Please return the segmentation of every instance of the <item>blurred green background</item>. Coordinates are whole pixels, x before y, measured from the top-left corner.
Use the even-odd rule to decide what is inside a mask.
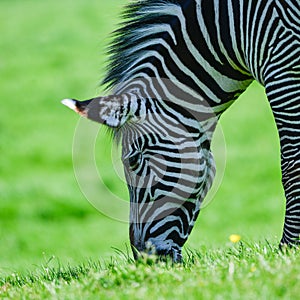
[[[111,163],[111,139],[102,127],[98,133],[98,124],[82,123],[76,115],[61,105],[60,100],[67,97],[86,99],[102,93],[98,84],[103,77],[106,57],[105,48],[109,41],[109,34],[116,26],[119,14],[126,0],[99,1],[67,0],[40,1],[32,0],[0,0],[0,96],[1,100],[0,117],[0,275],[31,269],[54,256],[60,263],[72,265],[90,259],[105,259],[115,254],[114,247],[125,251],[128,241],[128,224],[111,218],[100,212],[85,198],[74,175],[72,156],[74,137],[76,146],[74,155],[80,171],[101,207],[105,207],[124,219],[127,215],[127,210],[115,203],[111,191],[118,196],[127,197],[127,192],[124,183],[119,179]],[[267,239],[275,243],[280,240],[284,210],[284,198],[280,180],[279,144],[275,125],[262,87],[255,83],[223,116],[220,127],[224,132],[226,144],[226,168],[222,182],[213,200],[202,212],[187,245],[192,248],[207,247],[227,247],[229,234],[240,234],[245,241],[257,241]],[[89,168],[83,169],[86,161],[95,159],[97,167],[106,186],[93,176],[89,179]],[[219,149],[217,141],[214,146],[217,157]]]

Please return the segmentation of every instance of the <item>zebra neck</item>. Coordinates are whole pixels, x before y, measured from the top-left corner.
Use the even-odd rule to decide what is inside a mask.
[[[175,89],[162,92],[158,90],[154,91],[149,89],[140,90],[135,88],[128,91],[123,90],[123,95],[130,95],[131,101],[131,108],[130,112],[131,126],[135,124],[139,126],[151,128],[155,130],[158,128],[164,128],[166,134],[180,136],[185,136],[194,140],[198,140],[199,146],[203,144],[205,148],[209,149],[210,143],[219,118],[221,114],[232,102],[212,108],[203,98],[198,95],[192,95],[181,90],[180,94]],[[190,102],[192,97],[194,97],[193,101],[198,102],[194,104]],[[174,130],[171,132],[171,127]]]

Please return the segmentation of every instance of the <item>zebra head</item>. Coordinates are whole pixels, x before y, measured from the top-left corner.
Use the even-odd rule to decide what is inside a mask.
[[[62,102],[81,115],[114,129],[115,133],[122,140],[122,158],[126,180],[130,196],[130,225],[129,234],[134,255],[136,259],[141,253],[154,254],[161,256],[171,256],[174,262],[181,261],[181,248],[186,241],[192,229],[200,209],[201,202],[210,188],[215,172],[214,161],[210,151],[210,138],[204,132],[199,122],[187,108],[167,106],[160,106],[160,102],[153,98],[147,98],[135,91],[116,95],[94,98],[90,100],[80,102],[76,100],[67,99]]]

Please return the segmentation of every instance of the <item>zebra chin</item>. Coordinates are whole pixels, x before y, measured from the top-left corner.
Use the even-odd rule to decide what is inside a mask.
[[[157,258],[157,261],[166,261],[171,259],[174,263],[182,263],[182,255],[181,250],[182,249],[177,246],[171,247],[168,246],[166,247],[162,245],[156,245],[154,242],[148,241],[144,244],[144,246],[139,245],[138,247],[131,245],[133,254],[135,260],[143,259],[152,256]]]

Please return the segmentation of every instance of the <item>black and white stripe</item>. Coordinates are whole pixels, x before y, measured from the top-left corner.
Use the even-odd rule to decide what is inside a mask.
[[[210,152],[210,143],[217,121],[221,115],[248,86],[255,79],[265,86],[278,128],[281,144],[283,181],[287,202],[286,216],[282,243],[297,243],[300,231],[300,62],[300,5],[298,0],[142,0],[131,3],[124,14],[125,22],[115,33],[115,38],[110,48],[110,62],[104,83],[119,97],[127,99],[126,107],[119,108],[112,96],[100,98],[100,102],[91,109],[100,116],[98,121],[116,129],[122,133],[123,157],[131,200],[130,233],[132,245],[138,250],[172,255],[175,261],[181,259],[181,248],[187,239],[199,212],[201,203],[212,183],[215,171],[213,158]],[[105,107],[105,119],[100,111]]]

